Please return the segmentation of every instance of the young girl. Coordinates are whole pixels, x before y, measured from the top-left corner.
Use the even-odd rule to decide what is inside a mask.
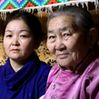
[[[8,57],[8,58],[5,64],[3,64],[5,65],[0,67],[0,99],[38,99],[45,93],[45,89],[47,77],[50,69],[50,66],[39,60],[39,59],[35,51],[35,49],[37,49],[42,39],[43,31],[42,33],[41,25],[37,17],[33,15],[30,13],[18,10],[11,13],[10,14],[7,18],[4,28],[4,34],[3,43],[5,52]]]

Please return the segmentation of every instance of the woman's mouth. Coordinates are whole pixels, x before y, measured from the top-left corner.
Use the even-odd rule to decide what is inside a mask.
[[[69,54],[70,53],[64,53],[60,54],[58,54],[55,56],[61,59],[67,58]]]

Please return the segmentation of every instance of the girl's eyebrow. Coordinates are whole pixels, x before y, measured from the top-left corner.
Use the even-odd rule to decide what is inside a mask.
[[[11,32],[12,34],[12,31],[10,30],[5,30],[5,32]]]
[[[26,31],[26,32],[30,32],[30,30],[26,29],[22,29],[24,30],[20,30],[21,32]]]
[[[28,29],[21,29],[23,30],[18,30],[22,32],[24,31],[29,32],[31,31]],[[13,32],[13,30],[8,30],[10,29],[6,30],[4,31],[6,32]]]

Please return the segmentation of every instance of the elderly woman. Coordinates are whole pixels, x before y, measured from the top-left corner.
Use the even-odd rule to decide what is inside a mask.
[[[92,19],[91,14],[87,11],[81,8],[74,6],[69,6],[65,9],[54,12],[49,16],[47,24],[47,46],[49,50],[54,56],[57,63],[57,64],[54,65],[49,74],[47,85],[47,89],[44,99],[99,99],[99,54],[97,34],[96,30],[94,26],[94,23]]]

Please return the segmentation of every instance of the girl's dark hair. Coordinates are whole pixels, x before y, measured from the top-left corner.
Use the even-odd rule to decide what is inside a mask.
[[[40,44],[43,38],[43,33],[40,21],[37,16],[33,15],[33,14],[26,11],[21,10],[18,10],[14,11],[8,14],[7,18],[5,22],[5,24],[3,30],[3,35],[5,31],[5,29],[6,27],[9,22],[13,20],[20,19],[24,21],[29,28],[30,30],[30,32],[33,36],[35,47],[35,48],[39,48],[38,47]]]
[[[91,14],[85,9],[80,7],[74,6],[66,6],[66,7],[58,9],[58,10],[49,15],[47,25],[50,20],[51,19],[58,16],[63,15],[67,15],[75,17],[74,18],[74,23],[81,32],[85,33],[89,33],[89,31],[94,25],[94,24]]]

